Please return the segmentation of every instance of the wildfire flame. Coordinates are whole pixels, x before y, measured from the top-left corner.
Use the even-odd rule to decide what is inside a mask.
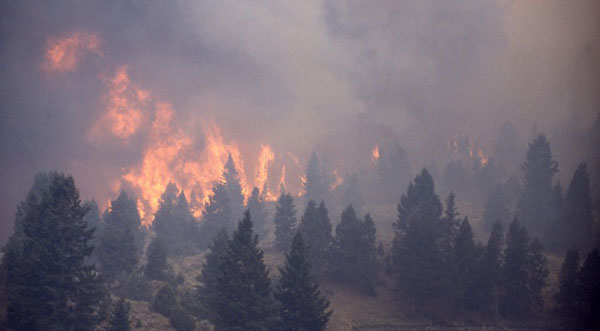
[[[330,187],[330,190],[334,190],[343,183],[343,179],[339,174],[337,170],[335,170],[332,172],[334,180]]]
[[[380,157],[380,154],[378,146],[377,145],[373,148],[372,153],[372,159],[373,163],[377,163]]]
[[[109,80],[107,86],[108,92],[105,101],[105,111],[100,120],[92,130],[92,139],[101,136],[107,129],[116,137],[122,139],[126,139],[133,135],[141,126],[146,119],[146,110],[149,106],[148,102],[149,96],[149,92],[131,83],[126,66],[123,66],[118,69],[113,78]]]
[[[75,70],[82,57],[85,52],[90,52],[98,55],[102,55],[100,48],[101,40],[99,36],[93,33],[81,32],[74,32],[62,38],[53,38],[49,39],[46,47],[45,60],[45,66],[48,71],[55,72],[66,72]]]
[[[214,119],[200,119],[205,146],[199,149],[193,136],[177,125],[174,119],[175,113],[170,103],[154,99],[150,92],[135,84],[130,77],[126,65],[118,68],[112,76],[104,81],[106,89],[102,102],[102,113],[88,131],[87,138],[95,142],[100,142],[107,136],[127,144],[133,136],[143,138],[144,145],[139,162],[124,169],[116,179],[111,179],[107,184],[112,192],[109,194],[115,194],[124,186],[133,189],[138,196],[137,207],[145,225],[152,223],[152,217],[158,208],[160,198],[167,185],[172,182],[188,196],[194,215],[199,217],[202,205],[207,201],[215,182],[223,180],[223,173],[227,159],[231,155],[239,175],[243,195],[247,198],[251,191],[246,174],[244,159],[238,145],[234,142],[226,142]],[[99,35],[83,32],[75,32],[61,38],[52,38],[48,40],[45,55],[44,68],[50,72],[64,72],[76,70],[86,52],[104,56],[100,50],[101,42]],[[262,189],[266,200],[277,200],[269,191],[269,171],[276,159],[274,151],[268,144],[263,144],[258,155],[253,184]],[[280,186],[286,186],[286,166],[283,160],[286,154],[296,166],[287,170],[296,173],[300,163],[298,157],[288,152],[284,154],[278,154],[281,164]],[[111,203],[108,199],[105,206]],[[301,183],[306,180],[302,176]],[[300,189],[299,196],[304,193]]]
[[[269,145],[261,145],[261,149],[259,153],[258,163],[255,170],[255,186],[263,190],[263,194],[266,200],[273,201],[271,200],[277,199],[271,193],[268,189],[268,176],[269,166],[274,162],[275,158],[273,151]]]

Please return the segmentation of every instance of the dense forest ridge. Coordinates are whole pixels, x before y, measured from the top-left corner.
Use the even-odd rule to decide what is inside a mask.
[[[234,162],[228,162],[221,182],[216,183],[199,220],[193,217],[186,195],[173,184],[167,185],[150,229],[142,226],[136,200],[123,190],[102,215],[94,201],[82,203],[72,177],[57,173],[39,173],[25,200],[18,206],[13,234],[4,248],[0,273],[2,288],[1,316],[3,328],[43,330],[96,329],[125,330],[150,327],[131,310],[139,302],[148,302],[152,311],[165,316],[176,330],[210,329],[225,330],[323,330],[336,319],[335,297],[338,286],[364,297],[378,298],[392,294],[397,321],[380,325],[391,330],[398,321],[425,320],[432,325],[500,325],[538,322],[537,327],[577,326],[581,328],[599,327],[600,257],[598,250],[598,226],[590,190],[590,174],[585,163],[578,165],[565,195],[552,179],[558,168],[544,134],[533,139],[522,167],[524,172],[522,188],[514,175],[501,185],[494,185],[485,204],[481,228],[489,235],[486,244],[477,243],[468,217],[459,217],[456,198],[451,190],[443,204],[436,191],[433,177],[426,167],[411,181],[398,204],[392,239],[378,241],[377,222],[369,213],[360,216],[366,208],[357,185],[349,186],[344,199],[348,202],[334,231],[327,206],[331,203],[317,156],[313,153],[307,168],[304,196],[300,198],[306,205],[298,220],[294,198],[282,188],[272,218],[269,214],[269,205],[257,187],[245,201]],[[196,278],[176,271],[176,263],[187,256],[201,257]],[[566,254],[554,288],[549,289],[549,258]],[[265,262],[265,256],[278,260],[275,271]]]

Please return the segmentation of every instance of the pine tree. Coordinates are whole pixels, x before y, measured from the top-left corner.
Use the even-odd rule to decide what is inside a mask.
[[[407,191],[401,198],[398,208],[398,220],[394,223],[395,237],[392,244],[391,259],[396,285],[396,291],[400,298],[408,300],[412,304],[413,310],[424,309],[425,302],[445,295],[447,291],[444,272],[449,269],[443,260],[444,252],[441,251],[439,244],[443,228],[441,219],[442,211],[442,205],[438,196],[435,192],[433,179],[426,168],[410,183]]]
[[[152,305],[152,309],[157,312],[167,317],[171,317],[175,311],[179,304],[177,298],[177,294],[175,290],[171,285],[167,283],[162,286],[156,294],[153,301]]]
[[[275,329],[283,331],[291,330],[298,331],[314,331],[325,330],[328,321],[332,312],[328,309],[329,303],[322,295],[317,284],[311,276],[310,267],[308,260],[308,253],[301,234],[297,233],[293,239],[290,250],[286,255],[286,260],[284,266],[279,268],[281,277],[274,293],[274,297],[279,303],[279,318]]]
[[[282,191],[277,203],[275,216],[273,221],[275,225],[275,247],[280,251],[285,251],[290,247],[292,236],[296,226],[296,212],[292,195]]]
[[[192,229],[194,224],[193,218],[184,191],[180,192],[174,183],[169,183],[165,191],[161,196],[161,200],[152,225],[157,235],[161,240],[168,255],[170,256],[186,254],[191,252]]]
[[[197,278],[196,299],[199,305],[201,314],[206,318],[213,321],[217,316],[216,307],[220,298],[219,293],[217,290],[217,284],[220,271],[220,262],[225,255],[229,240],[226,230],[222,229],[213,239],[212,243],[208,246],[209,251],[206,255],[205,261],[202,265],[202,272]]]
[[[578,292],[581,302],[581,317],[584,323],[584,326],[589,329],[597,329],[600,325],[600,252],[596,249],[589,253],[581,269],[579,277],[580,288]]]
[[[313,267],[314,276],[319,279],[325,275],[327,271],[330,251],[330,247],[333,239],[331,232],[332,226],[323,200],[317,209],[315,201],[309,201],[299,224],[298,230],[306,241],[306,243],[309,248],[309,258],[310,262]]]
[[[264,204],[264,196],[260,194],[259,189],[255,186],[247,202],[247,207],[250,212],[252,216],[253,222],[255,225],[257,234],[259,235],[259,239],[263,240],[268,236],[269,232],[269,228],[267,222],[267,217]]]
[[[515,219],[510,225],[509,231],[507,237],[507,245],[505,251],[505,262],[502,269],[504,294],[502,301],[503,314],[508,317],[517,317],[521,318],[530,316],[541,311],[543,302],[541,295],[548,273],[546,266],[547,262],[542,253],[542,246],[538,239],[531,241],[525,228]]]
[[[476,285],[476,276],[479,270],[478,265],[480,250],[477,246],[473,238],[473,233],[469,221],[465,218],[460,226],[454,249],[458,275],[458,293],[461,305],[469,310],[473,310],[477,308],[477,293],[478,289]]]
[[[305,198],[306,201],[317,201],[326,200],[328,197],[328,191],[322,170],[321,165],[317,157],[315,152],[313,151],[307,167],[305,176],[306,176],[304,184]]]
[[[161,238],[154,238],[148,247],[147,252],[147,262],[144,273],[146,278],[153,280],[166,280],[167,273],[168,269],[167,258],[167,254],[160,239]]]
[[[365,217],[365,221],[359,220],[352,206],[351,205],[344,210],[341,217],[341,221],[336,227],[335,244],[332,256],[331,266],[333,273],[334,279],[347,284],[367,294],[371,295],[375,295],[375,283],[377,279],[377,274],[378,264],[375,243],[375,226],[369,214]]]
[[[130,305],[124,298],[120,298],[115,307],[112,313],[111,318],[109,322],[109,326],[108,331],[130,331],[131,329],[130,322],[131,324],[130,317],[130,309],[131,309]]]
[[[518,168],[518,164],[515,163],[515,160],[519,160],[522,156],[519,147],[519,136],[517,131],[511,123],[505,122],[496,141],[494,152],[495,159],[499,161],[508,172],[512,172]]]
[[[272,325],[274,307],[271,295],[269,274],[263,260],[263,252],[258,247],[258,237],[253,234],[252,223],[250,213],[246,211],[242,220],[238,223],[238,227],[228,244],[225,255],[219,262],[219,273],[217,277],[216,289],[219,299],[210,310],[215,312],[213,322],[218,330],[268,330]]]
[[[244,197],[242,191],[241,181],[237,170],[231,154],[229,154],[225,167],[223,174],[224,181],[230,203],[232,219],[235,221],[239,220],[243,216],[244,206]]]
[[[98,246],[94,254],[99,263],[100,269],[109,279],[114,279],[120,274],[128,274],[132,272],[138,263],[144,239],[144,234],[140,228],[141,222],[137,208],[135,199],[129,197],[125,191],[121,191],[117,199],[111,201],[110,207],[105,214],[104,221],[99,227],[98,242]]]
[[[494,224],[482,257],[477,278],[477,304],[482,312],[495,316],[499,315],[499,297],[501,282],[503,255],[504,232],[502,222],[496,221]]]
[[[592,214],[592,201],[590,191],[590,176],[585,163],[581,163],[578,167],[573,176],[571,181],[565,198],[564,231],[565,244],[569,246],[575,245],[583,251],[588,251],[593,247],[594,241],[597,237],[597,233],[594,228],[594,220]]]
[[[93,230],[89,229],[83,219],[87,211],[80,203],[79,195],[72,177],[52,172],[47,178],[49,182],[47,188],[29,196],[22,206],[21,213],[17,215],[19,230],[18,234],[13,235],[14,242],[8,246],[1,262],[6,273],[3,285],[7,312],[2,324],[4,328],[34,330],[40,329],[51,330],[92,329],[99,320],[100,308],[105,292],[104,285],[93,265],[85,265],[84,260],[93,252],[89,242],[93,235]]]
[[[201,249],[205,249],[212,240],[215,235],[224,227],[227,231],[233,231],[233,224],[230,204],[227,191],[223,183],[217,182],[213,188],[213,193],[209,198],[202,215],[202,221],[200,227],[200,236],[198,245]]]
[[[539,135],[529,146],[525,163],[523,164],[524,176],[524,191],[517,207],[517,218],[522,221],[525,226],[530,229],[535,236],[542,236],[545,238],[553,238],[557,234],[553,231],[558,227],[558,212],[555,208],[553,198],[553,176],[558,170],[558,163],[553,159],[549,142],[544,135]]]
[[[578,312],[579,300],[578,294],[579,288],[579,276],[580,260],[578,251],[575,249],[569,249],[560,270],[559,277],[559,290],[555,297],[557,304],[556,310],[559,315],[566,316],[577,316]]]

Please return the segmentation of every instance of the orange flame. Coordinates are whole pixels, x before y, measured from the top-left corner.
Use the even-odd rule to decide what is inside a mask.
[[[48,71],[55,72],[65,72],[75,70],[83,55],[84,51],[94,53],[98,55],[102,55],[100,48],[101,40],[99,36],[93,33],[81,32],[74,32],[60,39],[56,38],[49,39],[47,43],[45,58],[46,61],[45,66]]]
[[[268,172],[270,164],[272,164],[275,158],[273,151],[269,145],[261,145],[261,149],[259,153],[258,162],[255,171],[255,186],[262,190],[266,200],[273,200],[274,197],[268,189]]]
[[[114,76],[107,84],[108,92],[105,101],[105,112],[90,133],[89,139],[96,139],[104,134],[106,130],[110,131],[115,137],[122,139],[126,139],[130,137],[139,129],[146,119],[147,107],[148,109],[149,92],[131,83],[126,66],[122,66],[117,71]]]
[[[372,153],[372,159],[373,163],[377,163],[380,157],[380,154],[378,146],[377,145],[373,148]]]
[[[482,166],[484,166],[488,163],[488,159],[483,153],[481,149],[478,149],[478,153],[477,154],[480,160]]]
[[[339,174],[337,170],[334,170],[332,174],[333,174],[334,180],[330,187],[331,192],[332,191],[342,184],[343,184],[343,179]]]

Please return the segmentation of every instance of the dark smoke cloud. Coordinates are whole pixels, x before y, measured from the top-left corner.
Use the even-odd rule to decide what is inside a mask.
[[[415,168],[440,160],[447,138],[454,134],[472,134],[490,153],[500,126],[509,119],[527,136],[534,121],[546,132],[576,112],[589,123],[600,109],[600,2],[524,1],[312,1],[291,3],[278,1],[243,2],[223,1],[131,1],[3,1],[0,10],[0,130],[1,166],[0,243],[10,234],[16,204],[22,199],[36,172],[55,169],[73,173],[84,198],[91,198],[111,178],[140,161],[144,132],[125,144],[115,141],[91,142],[85,137],[102,112],[102,99],[105,92],[104,80],[125,64],[133,80],[152,93],[154,98],[171,103],[176,112],[176,121],[190,133],[201,130],[191,118],[215,117],[229,140],[271,143],[276,151],[288,150],[306,160],[314,147],[334,163],[336,159],[357,160],[378,141],[394,138],[408,150]],[[101,35],[103,56],[86,56],[76,71],[50,76],[42,68],[47,39],[80,30]],[[348,170],[359,171],[361,160],[347,163]],[[196,145],[203,149],[202,136],[198,131]]]

